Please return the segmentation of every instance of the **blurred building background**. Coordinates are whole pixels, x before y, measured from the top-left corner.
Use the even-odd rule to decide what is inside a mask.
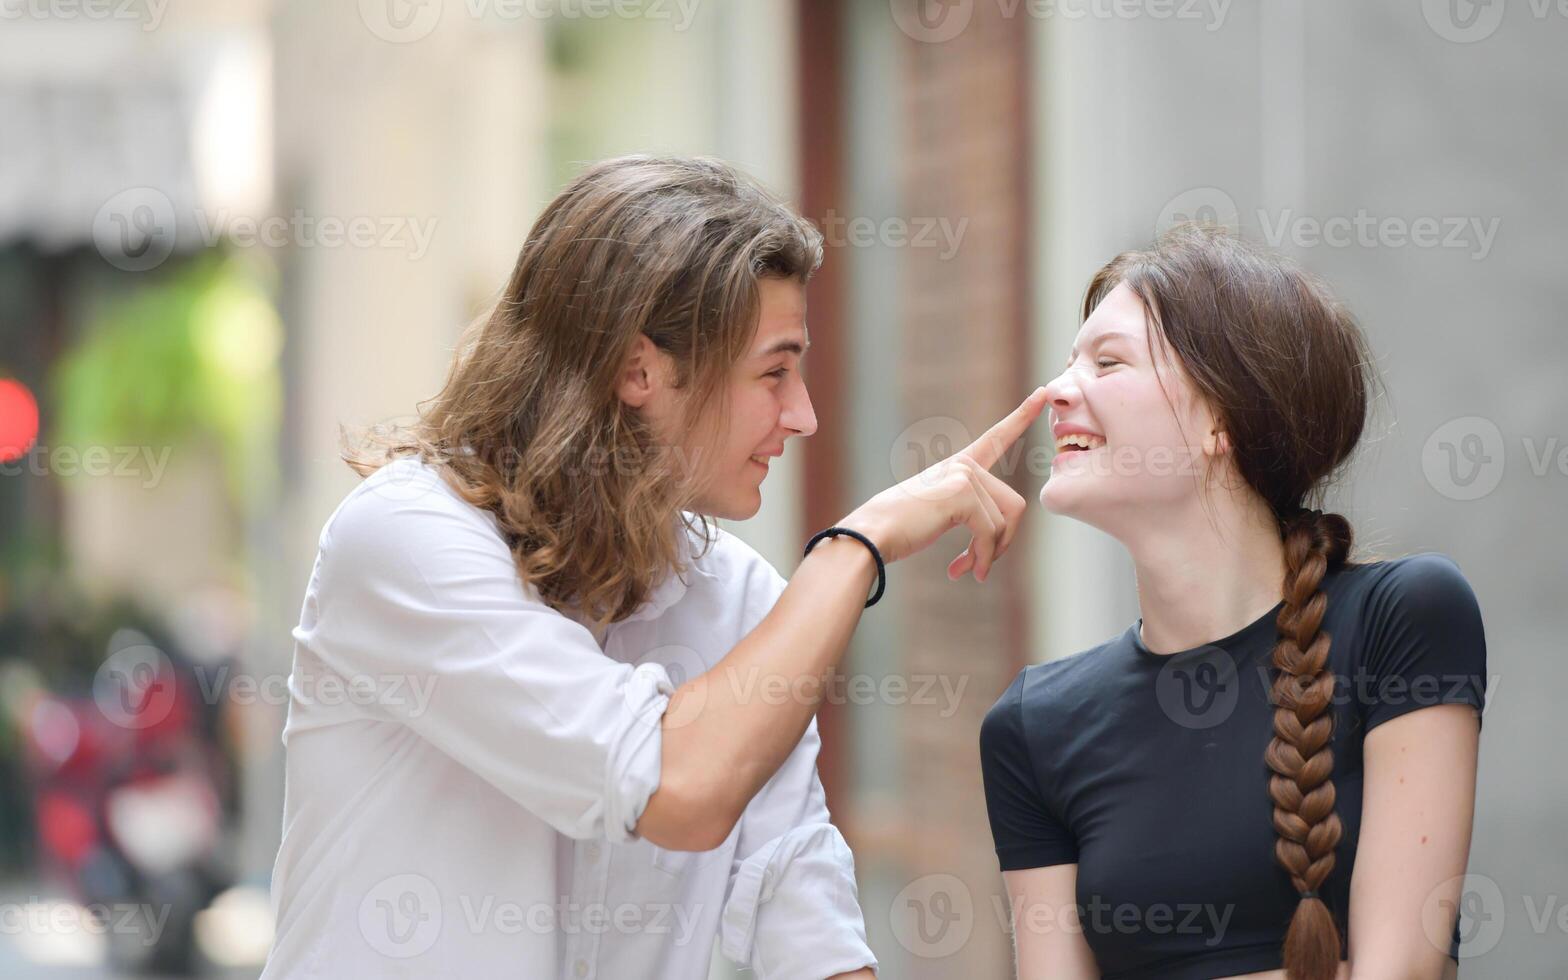
[[[1227,0],[424,0],[0,1],[0,709],[0,976],[97,976],[186,966],[151,956],[137,929],[98,929],[80,908],[143,883],[204,972],[254,977],[268,942],[267,881],[281,826],[283,716],[293,627],[322,522],[356,479],[337,457],[339,426],[404,418],[439,387],[460,330],[497,296],[535,213],[585,161],[627,152],[706,153],[729,159],[798,203],[828,236],[828,258],[810,293],[813,351],[805,366],[822,427],[775,466],[761,515],[734,528],[788,575],[807,533],[962,443],[1056,373],[1077,328],[1077,303],[1094,268],[1183,216],[1224,220],[1325,275],[1364,323],[1387,388],[1354,471],[1332,501],[1376,552],[1444,551],[1472,581],[1485,615],[1492,677],[1471,860],[1462,977],[1562,977],[1568,960],[1568,853],[1555,843],[1568,809],[1554,692],[1568,683],[1563,605],[1568,519],[1568,342],[1563,331],[1568,214],[1568,10],[1542,2],[1232,3]],[[1073,653],[1123,630],[1138,614],[1130,563],[1114,540],[1035,507],[1019,547],[985,587],[941,575],[960,538],[890,570],[888,597],[861,622],[838,697],[821,714],[829,805],[855,850],[869,935],[888,977],[1010,976],[1007,912],[980,794],[978,720],[1021,665]],[[1050,469],[1041,431],[999,471],[1032,500]],[[106,856],[103,829],[139,843]]]

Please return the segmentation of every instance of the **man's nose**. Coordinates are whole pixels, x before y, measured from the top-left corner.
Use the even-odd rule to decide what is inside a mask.
[[[784,412],[781,418],[781,425],[798,435],[809,436],[817,430],[817,421],[806,384],[802,381],[792,386],[787,398]]]

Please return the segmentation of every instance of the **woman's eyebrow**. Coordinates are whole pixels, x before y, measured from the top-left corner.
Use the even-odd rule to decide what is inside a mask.
[[[1090,342],[1090,346],[1096,346],[1110,339],[1117,338],[1131,340],[1133,339],[1130,334],[1120,331],[1105,331],[1095,336]],[[1077,354],[1077,347],[1075,346],[1070,349],[1067,361],[1070,365]]]

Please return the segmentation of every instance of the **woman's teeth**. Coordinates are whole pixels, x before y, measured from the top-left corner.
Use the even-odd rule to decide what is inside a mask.
[[[1063,436],[1056,440],[1056,448],[1060,451],[1073,449],[1082,450],[1090,450],[1105,445],[1106,440],[1100,436],[1081,433],[1075,433]]]

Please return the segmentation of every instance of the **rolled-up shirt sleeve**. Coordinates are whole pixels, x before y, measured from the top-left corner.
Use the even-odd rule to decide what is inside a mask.
[[[837,828],[831,822],[815,764],[820,742],[814,719],[798,747],[744,812],[721,920],[722,953],[737,964],[752,969],[761,980],[780,978],[824,978],[878,964],[867,943],[862,913],[859,906],[853,855]]]
[[[815,718],[789,757],[743,811],[721,919],[721,951],[729,960],[754,971],[759,980],[823,978],[878,964],[867,942],[862,912],[859,906],[853,855],[838,829],[832,824],[816,765],[821,743]],[[758,578],[747,591],[748,629],[764,617],[788,582],[759,560]]]
[[[307,609],[295,636],[346,683],[377,694],[363,709],[376,718],[401,723],[568,837],[626,842],[636,839],[635,827],[660,778],[663,716],[674,688],[664,668],[657,664],[625,665],[606,657],[588,630],[544,603],[522,579],[492,517],[435,486],[361,487],[339,507],[322,532],[317,564],[317,609]]]

